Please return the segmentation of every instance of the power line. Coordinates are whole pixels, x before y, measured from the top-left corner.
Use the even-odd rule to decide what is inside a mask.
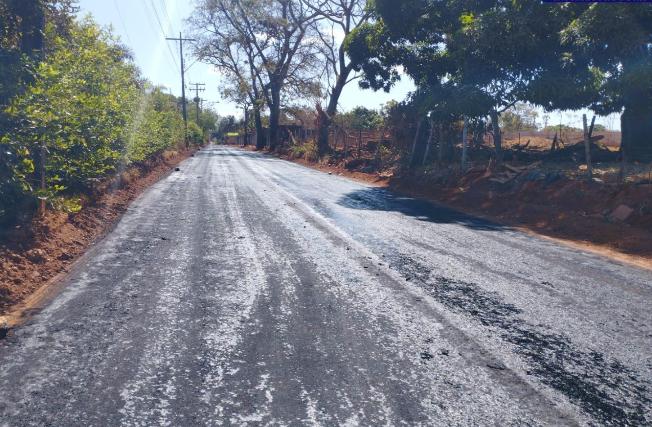
[[[146,11],[147,18],[149,22],[151,27],[156,27],[156,25],[153,25],[152,22],[151,15],[151,11],[150,7],[147,2],[142,2]],[[170,58],[173,62],[176,68],[180,67],[179,66],[178,62],[176,61],[175,56],[169,45],[166,44],[166,47],[170,56]],[[165,37],[166,33],[159,21],[159,27],[162,33],[163,37]]]
[[[165,0],[159,0],[161,4],[163,12],[167,20],[168,26],[170,31],[173,32],[174,30],[172,23],[172,20],[168,12],[168,9],[167,4]]]
[[[159,27],[164,34],[166,33],[166,30],[163,25],[158,12],[156,5],[153,0],[149,0],[149,4],[154,13],[155,18],[159,26]]]
[[[186,72],[189,71],[192,66],[196,64],[199,60],[198,58],[196,59],[187,67],[185,69]]]
[[[205,87],[205,83],[196,83],[192,84],[192,83],[188,85],[190,86],[194,86],[195,87],[190,89],[195,91],[195,96],[194,101],[196,104],[196,120],[197,124],[199,124],[199,120],[200,102],[199,92],[202,92],[206,90],[204,87]]]
[[[154,13],[155,18],[164,37],[167,32],[164,28],[161,21],[158,11],[153,0],[149,0]],[[168,44],[167,46],[168,50],[176,65],[178,66],[178,64],[174,58],[174,54]]]
[[[126,36],[129,43],[132,49],[134,45],[131,39],[121,12],[119,7],[118,4],[117,0],[114,0],[114,5],[118,14],[119,19],[121,23]]]

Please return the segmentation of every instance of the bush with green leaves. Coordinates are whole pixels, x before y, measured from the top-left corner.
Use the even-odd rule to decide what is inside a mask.
[[[126,162],[141,162],[154,155],[159,154],[167,148],[174,146],[183,142],[184,127],[182,118],[176,106],[177,102],[174,96],[163,93],[161,88],[153,88],[143,92],[137,104],[131,125],[127,132]]]
[[[48,25],[45,36],[48,47],[46,56],[39,61],[32,61],[31,81],[8,102],[0,118],[0,223],[24,210],[38,198],[45,198],[53,207],[64,196],[85,192],[120,167],[134,162],[141,162],[171,147],[183,143],[183,122],[176,98],[152,87],[141,78],[128,53],[110,33],[100,28],[88,18],[80,22],[71,22],[64,35],[53,25]],[[192,142],[198,144],[203,141],[203,130],[191,122],[188,133]],[[44,165],[46,184],[44,190],[40,186],[42,159],[46,159]]]
[[[125,60],[127,54],[103,31],[90,21],[85,21],[72,28],[72,42],[57,36],[51,37],[54,51],[36,69],[34,81],[21,95],[15,98],[6,111],[16,126],[3,137],[3,144],[22,157],[23,171],[32,167],[27,165],[39,158],[41,150],[45,150],[46,191],[38,191],[34,182],[38,177],[18,174],[22,188],[41,197],[48,197],[65,189],[76,191],[90,188],[93,182],[113,171],[122,158],[125,149],[124,130],[129,123],[134,102],[138,95],[135,67]]]
[[[188,140],[190,144],[201,145],[204,141],[204,132],[193,120],[188,123]]]

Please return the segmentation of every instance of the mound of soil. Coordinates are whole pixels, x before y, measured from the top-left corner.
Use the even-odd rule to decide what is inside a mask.
[[[392,183],[401,191],[421,195],[471,213],[530,230],[546,236],[577,242],[588,246],[592,245],[624,254],[652,259],[652,186],[631,184],[620,186],[569,178],[559,175],[530,173],[506,183],[497,182],[477,171],[466,175],[453,185],[429,184],[427,178],[422,176],[401,177]],[[628,214],[625,219],[614,214],[621,206]]]

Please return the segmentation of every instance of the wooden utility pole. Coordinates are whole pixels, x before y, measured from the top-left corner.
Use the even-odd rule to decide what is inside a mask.
[[[205,87],[204,89],[205,84],[203,83],[192,83],[188,85],[191,86],[190,90],[195,92],[194,102],[196,103],[196,122],[199,126],[199,120],[200,114],[199,116],[200,108],[200,101],[199,92],[201,92],[205,91]],[[191,87],[194,86],[194,88]]]
[[[584,138],[585,154],[587,166],[587,176],[589,180],[592,180],[593,171],[592,167],[590,147],[590,136],[589,129],[587,125],[587,119],[586,114],[583,114],[583,128]]]
[[[184,123],[184,140],[187,149],[189,144],[188,141],[187,130],[188,126],[187,121],[187,110],[185,92],[185,71],[183,51],[183,41],[195,41],[195,39],[183,38],[180,31],[178,38],[166,38],[166,40],[177,41],[179,42],[180,49],[181,77],[182,99],[182,108]]]

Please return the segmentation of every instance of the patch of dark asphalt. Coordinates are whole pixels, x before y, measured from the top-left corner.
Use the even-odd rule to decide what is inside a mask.
[[[389,265],[404,277],[428,292],[435,300],[451,310],[485,326],[499,329],[501,338],[514,346],[514,351],[528,362],[531,368],[528,374],[537,376],[543,383],[562,393],[601,423],[607,425],[642,425],[652,422],[645,415],[645,410],[652,405],[649,386],[646,382],[617,360],[608,360],[602,353],[592,350],[581,350],[575,347],[569,338],[562,334],[547,332],[540,326],[531,324],[517,317],[522,311],[512,304],[506,303],[497,293],[485,290],[477,284],[434,275],[431,268],[403,254],[397,253],[385,255],[390,261]]]

